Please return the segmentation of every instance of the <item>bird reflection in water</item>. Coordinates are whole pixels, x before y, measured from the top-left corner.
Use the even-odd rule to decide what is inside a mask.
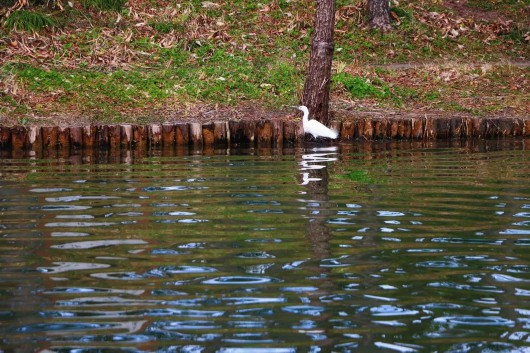
[[[306,195],[298,201],[305,203],[301,208],[307,210],[307,235],[312,245],[314,254],[316,259],[321,260],[330,256],[329,240],[330,236],[330,232],[327,225],[327,219],[332,216],[332,212],[329,207],[328,185],[329,181],[328,164],[337,160],[338,154],[338,147],[334,146],[328,147],[318,147],[307,150],[298,163],[301,177],[301,181],[300,185],[305,187],[299,194]]]
[[[321,170],[327,167],[327,162],[332,162],[337,160],[338,148],[337,146],[333,146],[329,147],[320,147],[311,149],[312,153],[302,154],[302,160],[297,164],[299,164],[302,177],[302,181],[300,185],[307,185],[311,182],[318,182],[323,180],[322,173],[317,171]]]
[[[305,211],[303,217],[307,219],[306,228],[306,236],[312,251],[312,255],[305,265],[306,270],[312,273],[313,282],[318,289],[313,295],[306,298],[307,304],[317,306],[321,305],[319,298],[329,296],[337,291],[336,284],[331,280],[330,269],[322,265],[333,255],[330,244],[331,232],[327,222],[333,213],[329,200],[328,190],[329,178],[328,166],[333,162],[338,160],[338,147],[333,145],[328,147],[318,147],[307,150],[301,155],[298,163],[300,176],[299,180],[303,190],[299,190],[302,197],[298,200],[303,204],[300,208]],[[324,312],[314,319],[315,330],[319,330],[319,347],[323,349],[329,349],[335,345],[335,340],[325,329],[326,323],[330,318],[329,313]]]

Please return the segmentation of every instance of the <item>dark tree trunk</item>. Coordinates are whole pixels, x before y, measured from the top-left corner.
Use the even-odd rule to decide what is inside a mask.
[[[326,124],[328,120],[329,96],[331,71],[334,45],[333,42],[333,37],[335,21],[335,0],[317,0],[317,6],[311,50],[309,65],[303,91],[302,104],[308,107],[310,113],[310,117]]]
[[[367,3],[368,23],[369,27],[380,30],[387,31],[391,29],[390,18],[390,8],[388,0],[368,0]]]

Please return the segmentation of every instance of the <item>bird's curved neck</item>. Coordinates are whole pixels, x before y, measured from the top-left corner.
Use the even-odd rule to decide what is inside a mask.
[[[302,117],[303,123],[307,123],[309,121],[308,116],[309,118],[309,112],[307,108],[303,109],[302,108],[303,115],[303,119]]]

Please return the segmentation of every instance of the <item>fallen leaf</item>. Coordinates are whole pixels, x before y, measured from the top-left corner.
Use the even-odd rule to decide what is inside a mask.
[[[205,8],[216,8],[220,6],[219,4],[213,2],[207,1],[203,1],[202,3],[202,7]]]

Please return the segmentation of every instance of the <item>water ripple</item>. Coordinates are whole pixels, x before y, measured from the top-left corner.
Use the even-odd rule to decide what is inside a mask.
[[[284,298],[273,298],[253,297],[237,297],[233,298],[224,298],[223,300],[229,304],[227,305],[254,305],[259,304],[278,303],[282,303],[286,301],[286,299]]]
[[[316,316],[320,316],[321,313],[325,311],[325,308],[320,306],[301,305],[299,306],[287,306],[282,308],[283,311],[295,314],[303,315]]]
[[[60,188],[35,188],[29,189],[30,192],[41,193],[48,193],[59,192],[68,191],[72,191],[72,189],[68,188],[64,188],[58,187]]]
[[[223,347],[216,351],[216,353],[295,353],[298,351],[294,348],[275,348],[271,347],[267,348],[249,348],[229,347]]]
[[[282,291],[287,292],[303,293],[304,292],[313,292],[318,290],[318,287],[307,287],[309,286],[303,287],[303,286],[301,287],[285,287],[281,288]]]
[[[139,289],[141,290],[131,290],[119,289],[107,288],[85,287],[54,287],[44,293],[49,294],[60,294],[64,293],[69,294],[75,294],[98,293],[118,293],[132,295],[141,295],[146,291]]]
[[[57,266],[49,267],[38,267],[38,271],[45,273],[51,274],[67,272],[71,271],[88,270],[92,270],[106,268],[110,267],[110,265],[106,264],[91,263],[75,262],[54,262],[53,264]]]
[[[74,211],[87,210],[92,208],[92,206],[69,205],[43,205],[42,207],[41,205],[41,210],[46,211]]]
[[[141,280],[145,278],[144,276],[136,274],[135,272],[109,272],[107,273],[93,273],[92,272],[91,277],[102,279],[119,280]]]
[[[202,219],[191,218],[187,219],[177,219],[159,220],[155,221],[158,223],[167,224],[176,223],[191,224],[195,224],[208,222],[208,220],[206,219]]]
[[[257,252],[247,252],[236,255],[240,258],[257,259],[262,259],[275,258],[275,256],[267,253],[268,252],[263,251],[259,251]]]
[[[164,266],[150,270],[146,274],[147,276],[158,277],[165,277],[169,275],[175,274],[198,273],[210,273],[215,272],[218,270],[212,267],[200,266],[188,266],[183,265],[179,266]]]
[[[185,251],[179,251],[171,249],[153,249],[151,252],[151,254],[156,255],[176,255],[189,254],[189,252]]]
[[[181,211],[171,211],[169,212],[153,212],[153,216],[191,216],[196,214],[195,212]]]
[[[417,345],[406,344],[400,343],[392,343],[378,342],[374,342],[374,346],[378,348],[387,349],[395,351],[402,353],[412,353],[420,351],[424,347]]]
[[[54,197],[47,197],[45,200],[48,202],[70,202],[84,200],[107,200],[118,199],[121,197],[115,196],[108,196],[104,195],[96,196],[91,196],[73,195],[75,196]]]
[[[395,211],[377,211],[377,216],[384,217],[398,217],[405,216],[405,214],[401,212]]]
[[[152,186],[143,188],[143,191],[150,192],[156,192],[163,191],[161,192],[172,191],[181,191],[200,190],[204,190],[209,188],[205,186],[189,186],[175,185],[173,186]]]
[[[416,310],[405,309],[401,307],[389,305],[383,305],[379,306],[370,308],[370,311],[373,316],[405,316],[416,315],[420,312]]]
[[[68,243],[56,245],[52,245],[51,248],[61,249],[65,250],[80,249],[90,249],[92,248],[103,247],[121,245],[143,245],[148,243],[142,240],[134,239],[126,239],[124,240],[109,240],[89,241],[85,241]]]
[[[424,262],[420,262],[416,264],[417,267],[436,268],[463,268],[467,267],[467,265],[453,261],[426,261]]]
[[[261,277],[239,276],[222,276],[224,277],[219,277],[206,280],[201,283],[208,284],[221,285],[225,284],[230,285],[255,284],[276,283],[282,281],[276,278],[266,277]]]
[[[119,223],[113,222],[51,222],[45,224],[45,227],[70,227],[74,228],[81,227],[107,227],[116,225]]]
[[[491,275],[494,280],[498,282],[530,282],[530,280],[516,277],[502,274],[493,274]]]
[[[426,285],[430,287],[441,288],[451,288],[459,290],[467,290],[483,292],[498,293],[502,293],[505,291],[495,286],[479,286],[465,285],[459,284],[452,282],[431,282]]]
[[[511,320],[496,316],[487,316],[483,317],[477,316],[449,316],[445,317],[438,317],[434,319],[435,323],[443,325],[447,325],[451,327],[460,326],[493,326],[510,327],[514,327],[515,323],[513,320]]]
[[[51,232],[51,236],[54,237],[83,237],[91,235],[89,234],[91,233],[77,232]]]
[[[69,322],[71,323],[48,323],[36,324],[19,327],[16,331],[19,332],[29,333],[38,332],[69,331],[90,330],[109,329],[115,327],[119,327],[119,324],[101,323]]]
[[[460,238],[452,237],[454,238],[440,237],[436,237],[431,239],[432,242],[441,243],[462,244],[493,245],[502,245],[506,239],[488,239],[466,238]]]

